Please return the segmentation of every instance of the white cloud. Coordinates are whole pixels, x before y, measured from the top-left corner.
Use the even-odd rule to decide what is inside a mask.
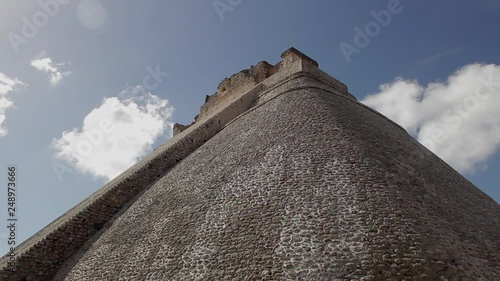
[[[166,133],[171,134],[172,126],[171,117],[174,110],[167,100],[146,92],[141,85],[133,88],[129,88],[122,92],[118,97],[104,98],[101,104],[90,112],[84,119],[81,128],[75,128],[70,131],[64,131],[61,138],[53,139],[53,146],[56,151],[55,157],[63,160],[79,172],[110,180],[115,177],[135,163],[149,152],[156,139]]]
[[[16,78],[10,78],[5,74],[0,72],[0,137],[4,136],[8,134],[7,128],[1,127],[6,118],[6,110],[15,105],[6,95],[16,90],[21,86],[25,86],[25,84]]]
[[[60,71],[60,68],[62,68],[65,66],[65,62],[57,64],[53,63],[51,58],[47,57],[43,58],[41,58],[31,61],[31,65],[36,69],[42,71],[43,71],[49,74],[49,79],[51,86],[55,86],[61,81],[64,76],[67,76],[71,74],[71,71]]]
[[[393,83],[380,85],[380,92],[368,96],[361,102],[375,109],[402,126],[420,142],[460,172],[473,172],[478,168],[484,167],[486,161],[500,149],[500,66],[475,63],[466,66],[451,75],[445,83],[431,83],[424,87],[416,81],[397,78]]]

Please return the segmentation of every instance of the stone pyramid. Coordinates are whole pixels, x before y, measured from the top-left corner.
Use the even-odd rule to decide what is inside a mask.
[[[282,61],[273,66],[264,61],[223,80],[214,95],[209,95],[192,125],[175,125],[173,138],[18,247],[15,269],[9,268],[7,255],[1,261],[0,280],[366,280],[461,280],[500,281],[500,206],[435,155],[416,141],[402,128],[379,113],[358,102],[345,85],[319,69],[315,61],[292,47],[282,54]]]

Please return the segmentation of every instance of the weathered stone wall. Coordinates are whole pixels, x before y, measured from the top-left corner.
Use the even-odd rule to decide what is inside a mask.
[[[294,65],[303,64],[296,60],[280,70],[281,62],[274,66],[270,65],[266,62],[260,62],[248,70],[235,74],[229,79],[223,80],[218,88],[218,94],[214,100],[208,99],[196,121],[189,126],[177,125],[175,135],[171,140],[157,148],[152,153],[104,186],[85,200],[64,214],[16,248],[16,268],[15,272],[8,271],[6,255],[0,259],[0,280],[49,280],[60,268],[70,266],[71,258],[85,250],[84,245],[92,242],[103,232],[102,228],[111,224],[115,215],[130,205],[136,196],[150,186],[176,164],[198,148],[212,137],[222,128],[233,119],[247,110],[254,102],[258,95],[266,87],[262,82],[268,77],[278,73],[273,80],[268,80],[267,87],[287,78],[291,70],[296,71]],[[294,49],[289,54],[301,53]]]
[[[242,93],[247,92],[248,91],[267,78],[278,71],[278,68],[273,66],[263,60],[249,69],[243,70],[238,73],[234,74],[229,78],[223,79],[219,85],[215,94],[207,97],[205,104],[201,106],[200,113],[195,120],[201,119],[225,107]]]
[[[102,188],[90,197],[66,213],[19,246],[16,251],[17,257],[17,270],[13,273],[5,269],[6,263],[6,256],[0,261],[3,268],[0,272],[0,280],[46,280],[50,280],[66,261],[78,251],[86,241],[90,239],[119,211],[140,192],[146,189],[175,165],[216,134],[228,122],[248,109],[260,90],[259,86],[252,90],[242,94],[237,99],[218,112],[214,112],[212,116],[196,123],[165,144],[156,149],[153,153]]]
[[[173,127],[173,136],[175,136],[179,134],[183,131],[187,129],[190,126],[188,125],[184,125],[177,123],[175,123]]]
[[[313,75],[299,73],[273,87],[266,88],[252,108],[232,121],[221,131],[176,166],[149,189],[86,251],[75,266],[60,275],[68,280],[349,280],[458,280],[482,281],[500,280],[500,206],[413,139],[397,125],[330,86],[322,83]]]
[[[348,89],[346,85],[322,71],[318,67],[318,63],[309,57],[294,48],[290,48],[281,55],[282,61],[273,66],[264,60],[251,67],[234,74],[229,78],[223,79],[219,84],[216,93],[210,96],[207,94],[205,102],[200,109],[200,114],[195,117],[195,121],[191,125],[174,124],[174,136],[193,124],[199,120],[204,118],[223,108],[239,97],[239,95],[248,91],[260,83],[263,83],[263,89],[276,86],[279,83],[289,78],[290,75],[300,73],[307,73],[313,75],[323,83],[329,85],[334,88],[336,92],[341,93],[355,100],[354,96],[348,93]]]

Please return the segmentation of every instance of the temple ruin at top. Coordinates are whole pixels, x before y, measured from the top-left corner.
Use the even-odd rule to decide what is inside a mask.
[[[199,114],[191,125],[175,125],[173,138],[16,248],[15,268],[9,267],[9,256],[1,258],[1,280],[273,280],[462,280],[487,281],[500,280],[500,206],[443,161],[415,140],[402,128],[379,113],[358,102],[345,85],[318,68],[318,63],[293,47],[282,54],[282,61],[274,65],[263,61],[222,81],[213,95],[207,96]]]

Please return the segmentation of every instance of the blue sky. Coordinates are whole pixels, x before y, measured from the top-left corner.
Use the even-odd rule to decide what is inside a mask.
[[[468,1],[373,1],[219,0],[131,1],[63,0],[17,1],[0,0],[0,162],[6,183],[8,165],[15,165],[18,171],[17,184],[18,244],[99,188],[109,179],[168,139],[174,122],[189,124],[197,114],[206,94],[213,94],[221,80],[262,60],[277,64],[281,52],[293,46],[317,60],[323,70],[345,83],[356,97],[401,124],[417,139],[428,144],[434,151],[495,200],[500,201],[499,169],[500,165],[500,117],[497,110],[500,106],[500,39],[495,32],[500,23],[500,2],[492,0]],[[7,198],[4,190],[0,196],[0,218],[6,220]],[[81,157],[73,151],[86,140],[90,147],[78,147],[89,152],[89,157]],[[0,231],[0,252],[7,252],[5,232]]]

